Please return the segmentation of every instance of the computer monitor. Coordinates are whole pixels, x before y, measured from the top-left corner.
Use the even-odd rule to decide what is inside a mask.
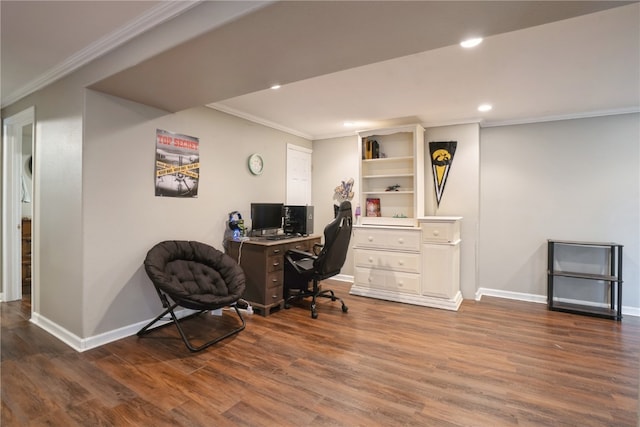
[[[251,207],[252,235],[257,235],[268,234],[269,231],[277,232],[282,227],[283,213],[283,203],[251,203]]]

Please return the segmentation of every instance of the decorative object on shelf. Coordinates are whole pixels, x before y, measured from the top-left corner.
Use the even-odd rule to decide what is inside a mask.
[[[406,218],[408,217],[404,214],[402,213],[398,213],[393,215],[393,218]]]
[[[248,159],[248,167],[250,172],[254,175],[259,175],[263,173],[264,167],[264,161],[261,155],[257,153],[253,153],[255,154],[250,155]]]
[[[433,173],[437,204],[439,206],[444,190],[445,186],[455,153],[457,145],[457,141],[446,141],[444,142],[429,142],[429,147]]]
[[[363,159],[369,160],[370,159],[374,159],[381,158],[380,151],[380,146],[378,141],[366,138],[363,140],[364,146],[363,155],[364,155]]]
[[[156,153],[155,194],[157,196],[187,198],[197,198],[199,182],[199,169],[200,165],[199,148],[199,139],[195,137],[169,132],[165,130],[156,129]]]
[[[393,184],[395,185],[388,186],[385,191],[399,191],[400,185],[401,184]]]
[[[341,180],[341,184],[335,187],[334,193],[335,191],[334,198],[340,202],[345,201],[351,201],[354,196],[353,188],[354,180],[353,178],[349,178],[346,182]]]
[[[381,217],[381,212],[380,199],[378,198],[367,198],[366,201],[366,216],[371,217]]]

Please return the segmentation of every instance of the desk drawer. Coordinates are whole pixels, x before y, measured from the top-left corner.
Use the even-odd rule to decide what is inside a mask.
[[[420,272],[420,253],[396,252],[388,252],[373,250],[355,249],[355,265],[359,267],[363,267],[416,273]]]
[[[280,255],[281,256],[272,256],[267,258],[267,273],[270,273],[275,271],[279,271],[283,270],[283,265],[284,257]]]
[[[264,306],[268,306],[272,304],[281,302],[283,299],[283,287],[281,284],[280,286],[270,287],[266,289],[264,300]]]
[[[283,271],[276,271],[267,274],[266,277],[265,287],[268,288],[272,288],[278,286],[282,286],[283,284],[283,275],[284,277]]]
[[[266,255],[267,257],[278,256],[283,256],[286,251],[286,247],[283,245],[279,245],[275,246],[269,247],[266,250]]]

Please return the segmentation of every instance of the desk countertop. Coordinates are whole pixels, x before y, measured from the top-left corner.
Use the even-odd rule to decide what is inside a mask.
[[[307,236],[300,236],[292,237],[284,239],[276,240],[270,240],[265,237],[251,237],[247,240],[235,239],[231,239],[231,241],[241,243],[268,246],[290,243],[293,243],[310,239],[319,238],[322,236],[316,235],[311,235]]]

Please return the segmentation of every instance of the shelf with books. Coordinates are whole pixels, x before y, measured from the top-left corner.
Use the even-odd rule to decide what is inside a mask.
[[[379,199],[379,216],[367,216],[365,212],[359,223],[363,224],[415,226],[417,217],[424,215],[424,195],[422,191],[415,191],[423,185],[424,175],[422,163],[417,159],[423,159],[424,145],[424,129],[418,125],[375,130],[360,133],[361,160],[359,164],[360,180],[360,204],[366,212],[367,200],[373,198]]]

